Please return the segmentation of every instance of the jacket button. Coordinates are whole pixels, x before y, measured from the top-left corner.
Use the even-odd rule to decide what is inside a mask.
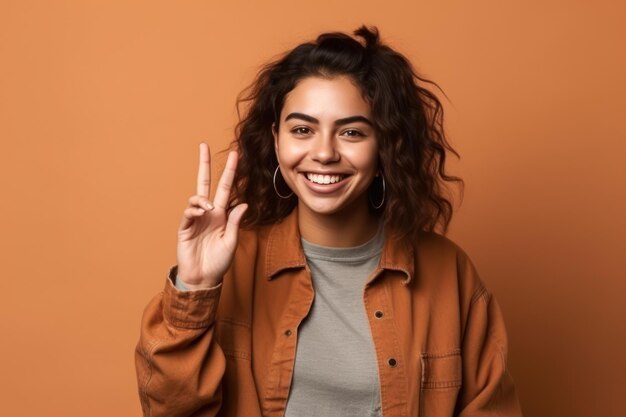
[[[389,358],[388,361],[388,365],[391,367],[395,367],[397,364],[397,360],[394,358]]]
[[[287,336],[291,336],[292,335],[292,331],[289,329],[288,329],[283,333]]]
[[[380,319],[381,318],[384,316],[383,312],[379,310],[377,310],[374,314],[376,318]]]

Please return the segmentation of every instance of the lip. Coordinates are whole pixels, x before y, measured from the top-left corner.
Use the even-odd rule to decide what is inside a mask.
[[[319,194],[330,194],[335,192],[343,187],[347,183],[347,179],[351,176],[350,174],[334,173],[323,173],[311,171],[305,172],[300,172],[300,176],[305,185],[312,191]],[[306,176],[307,173],[312,173],[320,175],[341,175],[345,177],[342,180],[338,182],[330,184],[321,184],[315,183],[309,180]]]
[[[337,175],[348,176],[353,174],[350,172],[333,171],[313,170],[304,170],[300,169],[299,168],[298,173],[306,175],[307,173],[319,175]]]

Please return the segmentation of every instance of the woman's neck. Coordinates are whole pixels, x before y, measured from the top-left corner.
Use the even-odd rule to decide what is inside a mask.
[[[322,246],[335,247],[353,247],[365,243],[375,236],[379,226],[379,219],[369,211],[367,206],[362,206],[355,210],[343,210],[338,213],[334,213],[330,215],[316,213],[301,204],[298,209],[298,218],[300,233],[303,239],[311,243]]]

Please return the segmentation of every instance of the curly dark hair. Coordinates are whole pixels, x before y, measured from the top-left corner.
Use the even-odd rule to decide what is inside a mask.
[[[377,28],[362,26],[353,33],[362,42],[344,33],[334,32],[320,34],[315,41],[301,44],[274,61],[261,68],[255,81],[240,94],[237,101],[238,115],[242,106],[246,107],[245,115],[236,126],[236,138],[231,145],[239,151],[239,160],[230,205],[247,202],[249,207],[242,221],[243,228],[274,223],[288,215],[298,203],[295,194],[287,199],[279,198],[274,191],[273,174],[278,164],[274,149],[272,124],[279,125],[279,118],[286,96],[302,79],[312,76],[324,77],[349,76],[360,88],[366,101],[370,104],[378,143],[380,168],[386,183],[385,204],[377,210],[386,224],[402,237],[414,237],[420,230],[431,231],[439,227],[445,233],[451,220],[453,209],[451,198],[446,197],[445,181],[464,185],[460,178],[446,174],[445,163],[447,151],[459,156],[445,138],[443,126],[443,108],[436,95],[424,86],[435,87],[441,91],[437,84],[417,74],[406,57],[381,42]]]

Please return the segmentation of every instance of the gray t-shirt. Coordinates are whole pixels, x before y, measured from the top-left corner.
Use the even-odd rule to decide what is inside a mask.
[[[303,249],[311,271],[315,293],[315,299],[310,312],[298,330],[297,350],[293,377],[285,417],[323,416],[327,417],[366,416],[381,416],[379,386],[376,356],[363,302],[364,285],[378,264],[383,244],[382,227],[373,239],[360,246],[348,248],[334,248],[315,245],[302,240]]]

